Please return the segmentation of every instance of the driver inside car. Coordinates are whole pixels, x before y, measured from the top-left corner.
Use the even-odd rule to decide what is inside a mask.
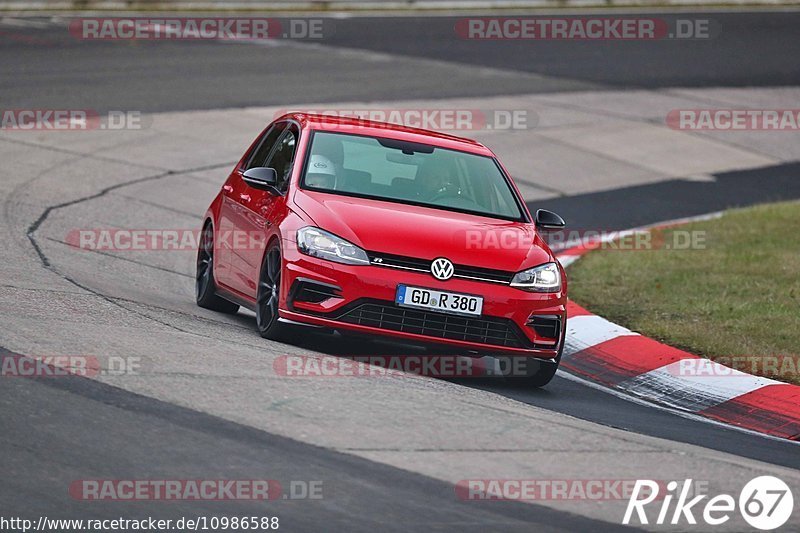
[[[424,200],[431,201],[445,197],[455,197],[459,196],[461,192],[455,166],[451,160],[440,158],[435,158],[427,161],[420,166],[416,179],[420,184],[420,198]]]

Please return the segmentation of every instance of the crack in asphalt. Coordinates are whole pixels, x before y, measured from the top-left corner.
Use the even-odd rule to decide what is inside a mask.
[[[137,197],[125,195],[119,195],[123,198],[169,212],[185,216],[188,218],[198,218],[198,213],[192,213],[171,207],[162,205],[155,202],[145,200]]]
[[[166,170],[154,175],[147,176],[116,184],[106,187],[94,194],[47,207],[35,221],[31,223],[26,232],[26,236],[40,260],[43,267],[75,286],[102,299],[107,302],[133,313],[143,318],[151,320],[168,328],[187,334],[208,338],[213,337],[184,329],[122,305],[112,297],[108,296],[81,283],[69,276],[59,271],[51,262],[42,249],[36,237],[36,232],[54,211],[96,199],[104,196],[116,190],[129,186],[157,180],[176,175],[184,175],[202,171],[227,167],[236,162],[226,162],[179,170]],[[146,305],[139,302],[133,302],[139,305]],[[89,157],[85,154],[74,154]]]
[[[24,291],[29,291],[46,292],[50,293],[57,294],[73,295],[80,294],[80,292],[73,292],[65,290],[47,288],[31,287],[25,287],[9,284],[0,284],[0,289],[12,289]]]
[[[40,259],[44,267],[65,278],[65,276],[55,270],[39,245],[35,237],[35,233],[39,228],[47,219],[53,211],[79,204],[88,201],[102,197],[111,192],[120,188],[133,185],[164,178],[175,173],[175,171],[165,171],[159,174],[135,179],[134,180],[113,185],[103,189],[95,194],[69,201],[47,207],[43,212],[27,229],[26,234],[33,247]]]
[[[76,156],[82,159],[91,159],[97,161],[109,162],[123,165],[139,167],[139,168],[156,170],[162,168],[151,165],[144,165],[126,160],[95,155],[73,150],[27,141],[16,139],[11,139],[7,138],[0,138],[1,141],[13,144],[17,144],[53,152]]]
[[[178,314],[194,320],[199,321],[218,326],[231,327],[246,332],[253,332],[252,326],[250,327],[231,322],[224,322],[182,311],[166,308],[153,304],[141,302],[121,297],[108,296],[100,295],[78,284],[74,283],[73,284],[84,291],[88,291],[93,296],[99,296],[125,310],[136,314],[142,317],[151,319],[157,322],[159,321],[143,313],[120,304],[125,303],[143,307],[155,311]],[[32,291],[71,295],[84,295],[79,292],[72,292],[61,290],[45,288],[23,287],[6,284],[1,284],[0,289],[11,289],[23,291]],[[263,346],[244,342],[240,342],[239,345],[263,350]],[[193,333],[194,334],[206,338],[214,338],[209,336]],[[149,266],[144,263],[143,266]]]
[[[88,249],[82,249],[84,251],[127,262],[150,268],[172,274],[188,278],[193,280],[193,276],[189,274],[150,264],[140,261],[123,257],[106,252],[102,250]],[[61,240],[49,237],[45,237],[46,240],[73,248],[76,246]]]

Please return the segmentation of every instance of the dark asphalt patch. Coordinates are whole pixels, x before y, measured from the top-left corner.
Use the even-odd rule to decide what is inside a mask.
[[[279,516],[281,531],[400,531],[419,530],[451,531],[615,531],[621,527],[533,504],[495,501],[488,502],[460,501],[453,485],[417,474],[301,442],[119,389],[90,379],[75,376],[34,378],[0,376],[0,447],[2,451],[0,495],[5,509],[17,516],[35,520],[44,513],[51,518],[169,518],[210,516]],[[263,501],[84,501],[73,499],[67,491],[73,481],[84,480],[124,480],[275,479],[286,489],[290,481],[322,481],[322,499]],[[0,355],[21,357],[0,348]]]
[[[714,174],[715,181],[691,181],[678,179],[599,192],[527,202],[532,212],[539,208],[549,209],[561,215],[567,221],[567,229],[586,230],[622,230],[679,218],[695,216],[732,208],[778,201],[800,199],[800,163],[788,163],[775,166]]]
[[[643,13],[627,14],[620,9],[612,14],[596,14],[600,18],[614,17],[662,19],[672,28],[677,18],[692,24],[699,20],[709,20],[711,38],[682,40],[470,40],[457,37],[454,27],[456,22],[464,17],[353,18],[335,21],[335,33],[325,44],[358,48],[409,56],[431,58],[478,66],[501,68],[549,76],[565,80],[577,80],[618,88],[704,87],[709,86],[779,86],[800,84],[800,73],[792,57],[800,57],[800,40],[794,37],[800,21],[800,12],[710,13]],[[593,17],[588,9],[584,14],[546,15],[547,17]],[[503,12],[501,17],[515,17],[512,12]],[[545,17],[529,13],[526,17]]]
[[[40,29],[10,27],[0,29],[0,90],[5,108],[89,109],[100,112],[112,110],[155,112],[272,105],[287,106],[298,103],[424,99],[629,88],[783,86],[800,84],[800,73],[793,58],[800,56],[800,40],[796,36],[800,13],[758,12],[754,13],[694,13],[662,15],[666,19],[711,19],[718,33],[711,39],[638,41],[477,41],[458,38],[453,28],[459,17],[409,17],[324,19],[333,30],[322,39],[309,39],[314,46],[264,46],[206,41],[80,41],[69,34],[66,23]],[[336,53],[337,47],[392,54],[392,61],[372,61],[360,56]],[[422,69],[412,58],[435,59],[452,64]],[[508,71],[501,76],[481,74],[475,67],[489,67]],[[635,17],[662,17],[638,13]]]

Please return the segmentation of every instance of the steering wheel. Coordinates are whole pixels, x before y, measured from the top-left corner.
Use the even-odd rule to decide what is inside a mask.
[[[463,199],[461,195],[461,188],[454,184],[448,184],[441,188],[437,193],[430,201],[435,202],[442,199],[448,198],[452,198]]]

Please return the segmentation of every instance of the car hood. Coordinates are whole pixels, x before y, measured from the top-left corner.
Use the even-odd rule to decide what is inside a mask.
[[[514,272],[554,260],[552,254],[537,233],[533,225],[444,210],[383,201],[301,190],[294,195],[295,204],[311,218],[314,225],[341,237],[369,251],[431,260],[438,257],[445,257],[457,264]]]

